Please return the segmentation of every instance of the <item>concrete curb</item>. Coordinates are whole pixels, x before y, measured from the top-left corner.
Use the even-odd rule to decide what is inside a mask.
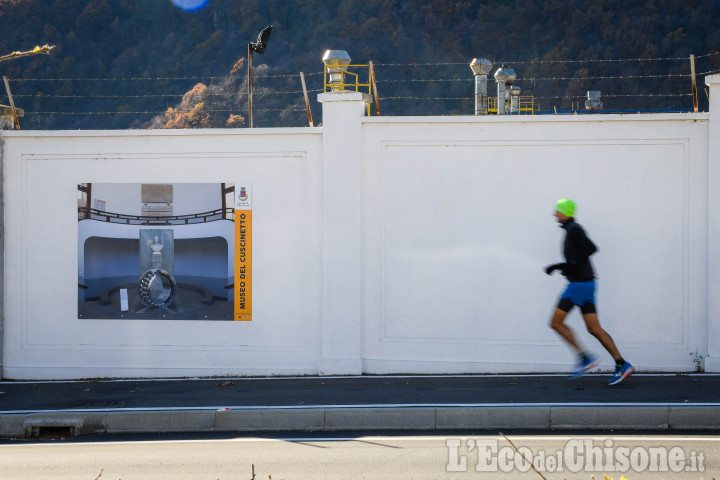
[[[179,432],[246,432],[386,430],[475,430],[505,428],[534,429],[628,429],[673,430],[691,429],[710,430],[720,429],[720,404],[688,405],[673,404],[591,405],[572,404],[564,405],[535,404],[531,405],[432,405],[394,406],[390,405],[227,408],[203,407],[180,409],[140,409],[80,411],[76,410],[24,412],[0,412],[0,438],[34,438],[49,432],[60,432],[73,436],[96,434]]]

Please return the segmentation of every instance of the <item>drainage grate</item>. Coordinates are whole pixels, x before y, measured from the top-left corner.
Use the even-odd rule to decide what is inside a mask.
[[[35,426],[31,428],[30,437],[36,439],[61,439],[70,438],[75,436],[75,426]]]

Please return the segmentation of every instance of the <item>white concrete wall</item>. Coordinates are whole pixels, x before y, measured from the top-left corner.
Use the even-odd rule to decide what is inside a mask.
[[[709,102],[711,117],[709,137],[707,186],[708,190],[708,259],[707,263],[708,271],[707,291],[708,295],[708,315],[707,319],[708,327],[708,356],[705,363],[706,370],[720,373],[720,189],[716,186],[720,185],[720,75],[706,76],[706,83],[711,93]]]
[[[320,357],[321,287],[321,154],[322,144],[321,129],[275,129],[215,131],[15,132],[4,137],[5,239],[6,266],[3,287],[9,301],[5,303],[4,373],[7,378],[53,378],[216,375],[221,374],[315,374]],[[76,184],[83,183],[189,183],[252,182],[254,197],[254,317],[252,322],[162,321],[78,319],[77,282],[79,256]],[[175,236],[194,236],[190,225]]]
[[[511,372],[566,372],[574,358],[547,324],[565,279],[545,276],[543,266],[561,260],[560,244],[563,236],[552,215],[555,200],[570,196],[578,203],[577,218],[601,250],[592,258],[598,275],[598,309],[601,321],[628,360],[644,371],[693,371],[695,351],[713,371],[720,371],[720,339],[707,303],[715,298],[708,286],[720,267],[709,253],[708,234],[719,229],[707,178],[714,172],[710,154],[720,130],[709,114],[364,118],[365,97],[360,94],[323,94],[323,128],[184,131],[57,132],[4,132],[5,298],[4,373],[7,378],[54,378],[211,375]],[[254,251],[253,322],[77,320],[78,233],[76,188],[77,183],[132,183],[253,182]],[[584,344],[604,356],[604,367],[610,369],[610,357],[584,332],[577,311],[569,319]]]
[[[707,115],[682,115],[595,115],[491,118],[369,119],[364,122],[365,318],[363,358],[365,372],[474,372],[563,371],[574,360],[570,350],[548,326],[550,315],[566,282],[562,276],[546,277],[543,266],[560,261],[563,233],[552,215],[556,199],[569,197],[578,204],[577,219],[600,248],[592,258],[598,277],[598,310],[602,325],[612,334],[625,358],[646,370],[693,369],[692,352],[707,353]],[[578,312],[567,319],[588,348],[604,355],[604,367],[612,368],[612,359],[585,330]]]

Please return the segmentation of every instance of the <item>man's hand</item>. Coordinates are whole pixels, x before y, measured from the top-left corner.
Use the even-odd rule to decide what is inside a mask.
[[[553,264],[546,267],[545,271],[547,275],[551,275],[555,270],[561,270],[564,275],[565,266],[566,268],[566,263],[556,263],[558,264]]]

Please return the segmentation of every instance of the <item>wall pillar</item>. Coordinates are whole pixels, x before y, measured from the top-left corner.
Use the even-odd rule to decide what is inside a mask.
[[[317,95],[323,106],[323,274],[322,304],[323,324],[322,355],[319,367],[319,375],[358,375],[362,373],[361,351],[363,316],[363,287],[362,158],[362,119],[370,99],[368,95],[357,92],[334,92]]]
[[[4,198],[4,142],[2,132],[0,130],[0,279],[2,279],[2,286],[0,286],[0,379],[4,379],[4,323],[5,325],[4,292],[5,279],[4,272],[4,207],[5,203]]]
[[[710,88],[709,103],[710,119],[709,123],[708,194],[708,336],[708,356],[705,362],[705,370],[709,372],[720,372],[720,188],[717,188],[720,184],[720,75],[713,75],[705,78],[705,83]]]

